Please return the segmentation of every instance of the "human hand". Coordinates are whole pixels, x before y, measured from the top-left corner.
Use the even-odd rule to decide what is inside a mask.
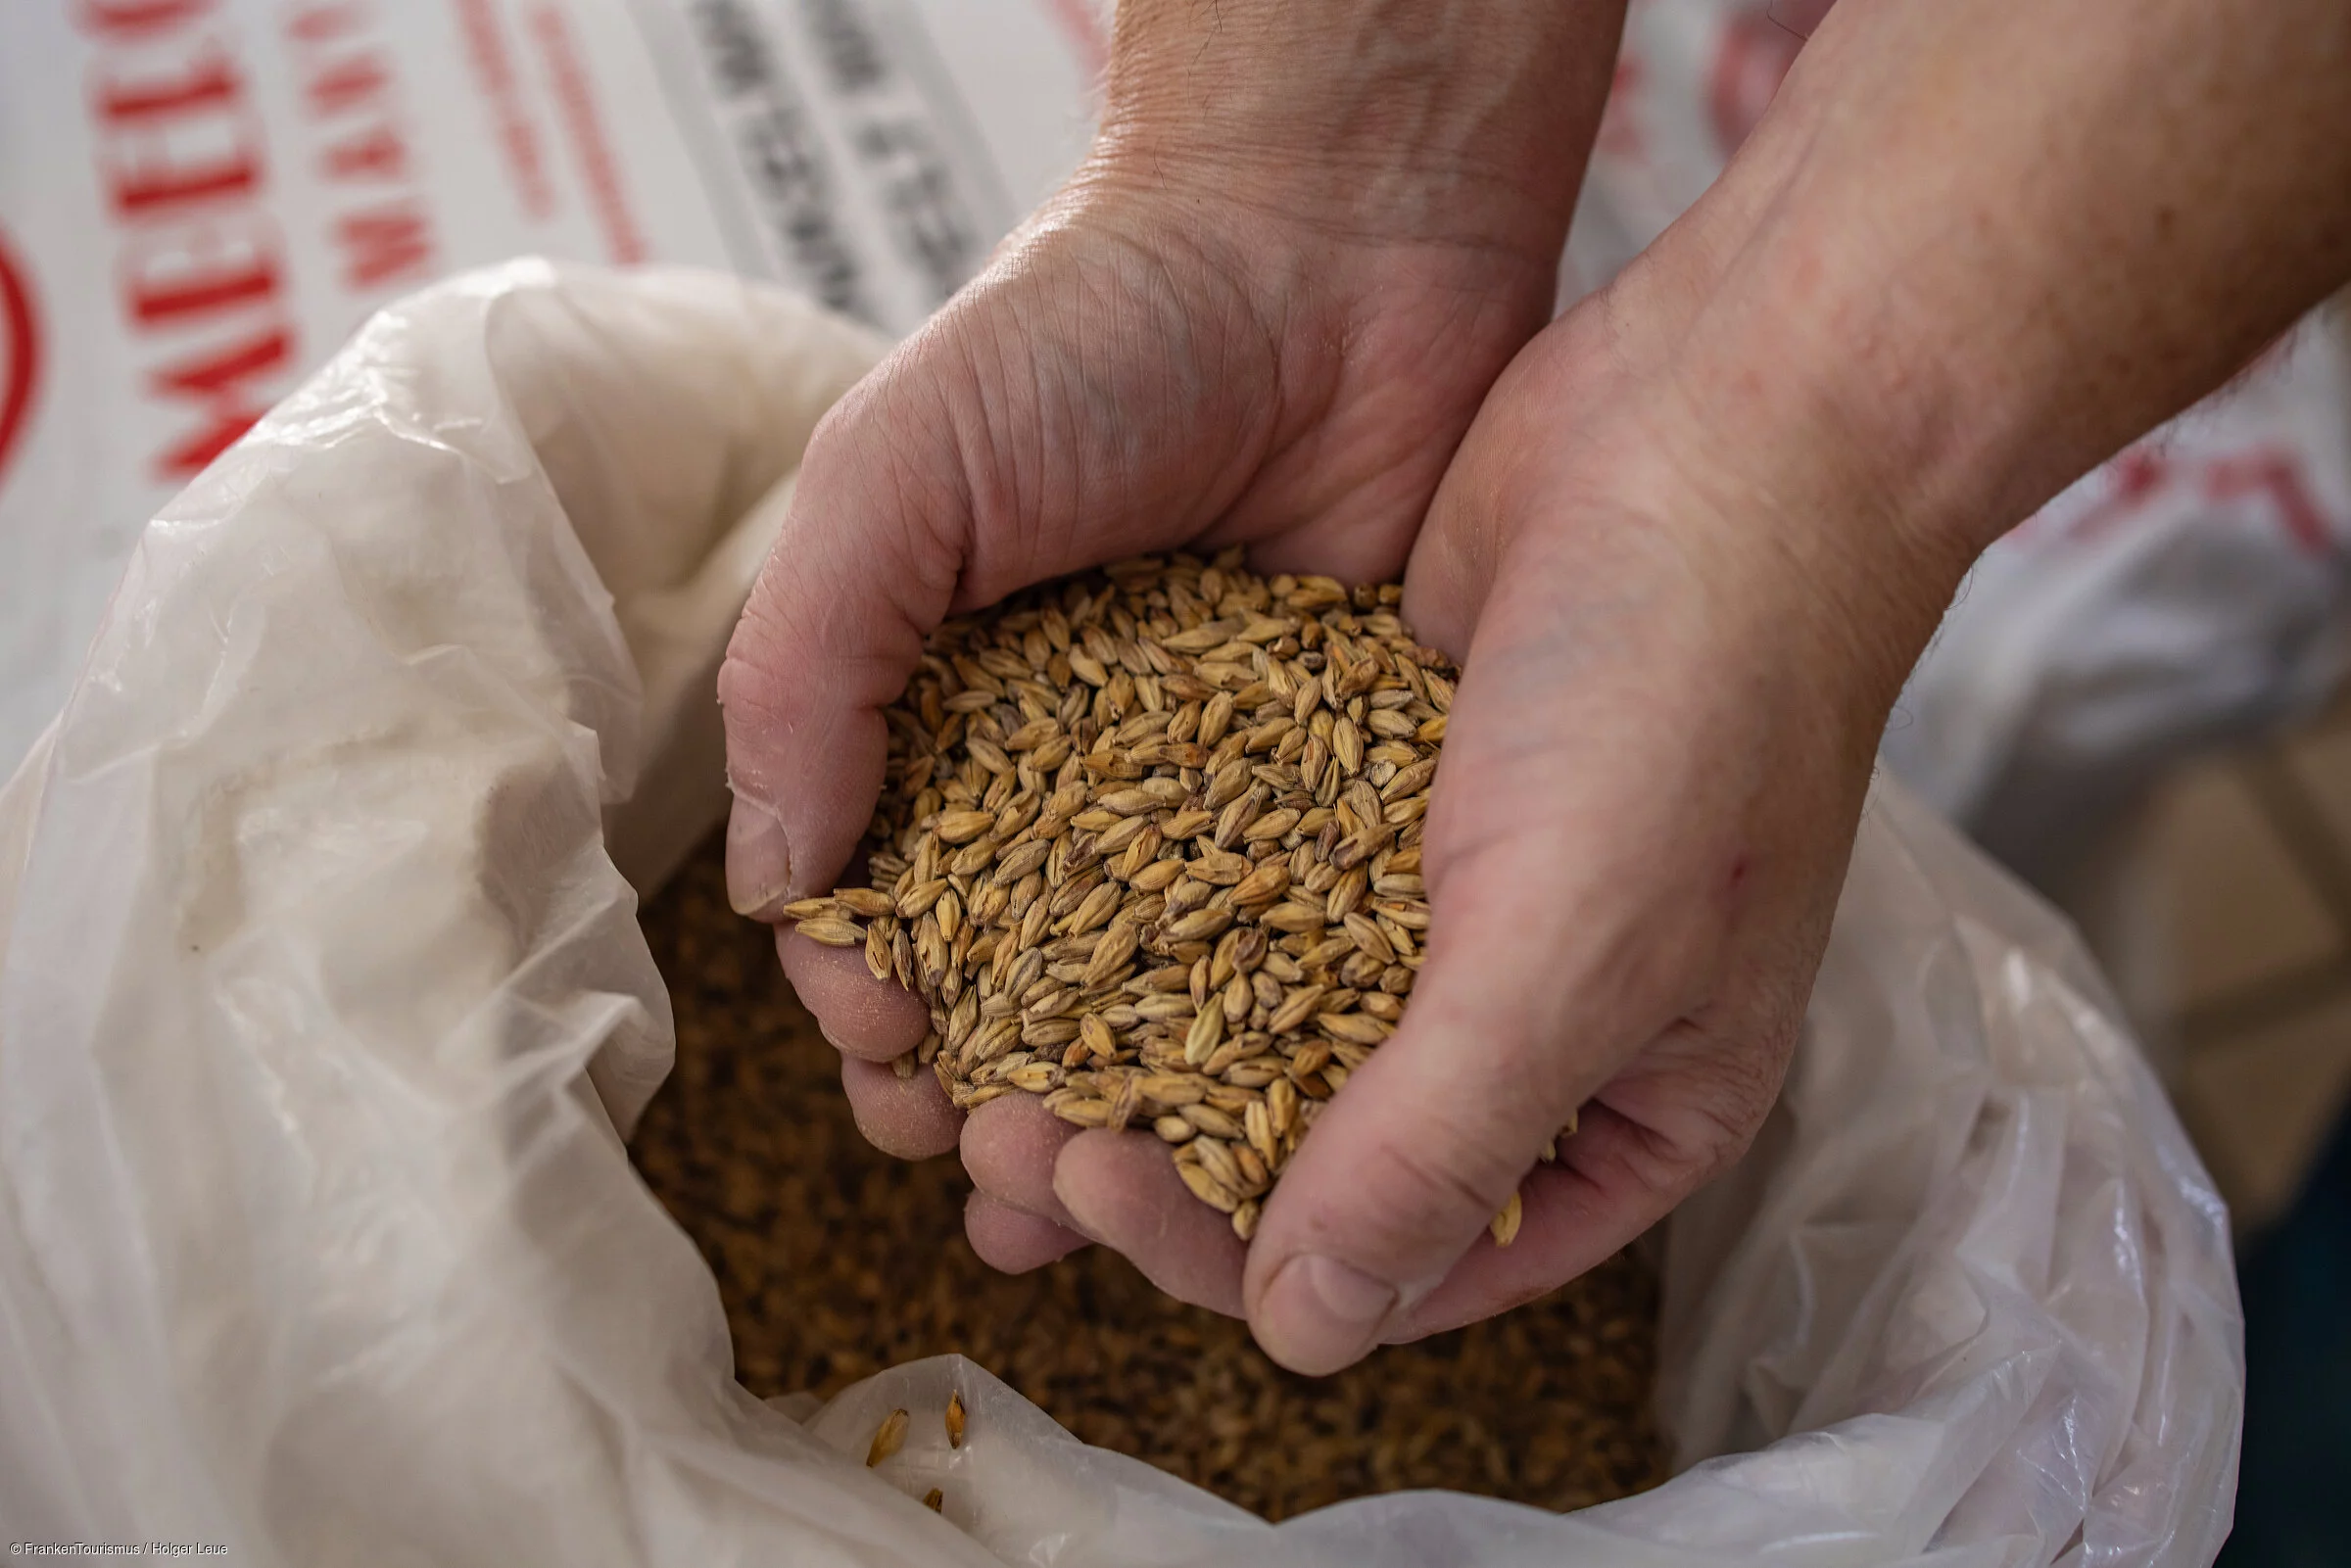
[[[954,303],[845,400],[813,441],[782,534],[721,672],[736,810],[730,827],[729,879],[738,909],[770,917],[792,897],[831,887],[869,819],[884,762],[883,705],[896,696],[932,626],[1041,579],[1151,548],[1247,544],[1261,563],[1368,581],[1397,575],[1446,464],[1492,379],[1547,317],[1578,159],[1558,156],[1588,143],[1608,66],[1605,39],[1570,48],[1611,6],[1563,23],[1546,3],[1416,8],[1430,37],[1364,30],[1349,49],[1331,18],[1235,5],[1204,35],[1190,6],[1123,7],[1106,130],[1088,166]],[[1055,1163],[1074,1132],[1020,1096],[996,1101],[963,1120],[928,1073],[900,1081],[883,1064],[917,1044],[929,1021],[914,997],[869,978],[860,961],[785,931],[778,950],[796,988],[844,1056],[843,1082],[869,1138],[906,1157],[960,1149],[977,1185],[968,1227],[981,1256],[1003,1268],[1034,1266],[1081,1241],[1055,1188]],[[1155,1140],[1102,1138],[1071,1157],[1102,1167],[1077,1184],[1122,1207],[1085,1222],[1098,1235],[1193,1210]],[[1168,1289],[1238,1311],[1238,1242],[1206,1211],[1208,1234],[1131,1251]]]
[[[1498,387],[1457,458],[1412,558],[1406,610],[1424,638],[1469,659],[1424,853],[1436,924],[1411,1017],[1326,1114],[1269,1203],[1247,1261],[1222,1222],[1183,1196],[1162,1155],[1107,1134],[967,1129],[964,1154],[985,1193],[973,1212],[974,1242],[997,1263],[1042,1260],[1083,1232],[1118,1247],[1176,1295],[1250,1315],[1270,1352],[1308,1371],[1492,1311],[1572,1276],[1742,1151],[1775,1093],[1825,932],[1886,706],[1972,554],[2077,472],[2214,385],[2351,265],[2342,185],[2340,15],[2299,0],[2249,25],[2183,0],[2103,0],[2060,19],[2002,0],[1940,4],[1837,8],[1727,177],[1607,294],[1543,334]],[[1255,543],[1261,561],[1367,578],[1393,568],[1378,546],[1343,561],[1340,542],[1249,522],[1266,474],[1244,461],[1213,540]],[[930,590],[972,605],[1055,569],[1190,536],[1131,524],[1169,492],[1145,488],[1112,541]],[[1559,1169],[1534,1176],[1518,1244],[1505,1253],[1474,1240],[1552,1128],[1578,1104],[1589,1109]],[[772,803],[777,783],[824,784],[778,756],[778,715],[736,715],[738,786]],[[821,745],[896,689],[888,653],[849,638],[858,695],[808,711],[802,733]],[[2148,135],[2143,101],[2152,62],[2197,105]],[[1411,528],[1380,507],[1351,507],[1350,520],[1392,547]],[[758,700],[757,660],[787,670],[752,633],[736,690]],[[965,529],[975,510],[950,485],[941,512]],[[822,626],[813,599],[779,617]],[[853,1013],[845,988],[820,1015]]]
[[[1295,1369],[1331,1371],[1371,1347],[1482,1317],[1581,1273],[1740,1156],[1775,1099],[1828,929],[1888,706],[1973,555],[2077,473],[2210,388],[2351,267],[2342,73],[2351,46],[2339,9],[2304,4],[2252,29],[2186,2],[2051,13],[2002,0],[1837,8],[1730,173],[1610,290],[1540,335],[1495,387],[1441,488],[1408,572],[1405,616],[1422,638],[1466,658],[1422,847],[1433,923],[1405,1022],[1328,1107],[1268,1202],[1245,1264],[1244,1301],[1261,1343]],[[1525,1210],[1511,1249],[1483,1240],[1485,1218],[1516,1187]],[[1578,1105],[1582,1125],[1550,1167],[1534,1154]]]

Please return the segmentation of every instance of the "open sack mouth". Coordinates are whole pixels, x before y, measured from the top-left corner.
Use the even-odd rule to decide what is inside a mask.
[[[1597,1447],[1612,1485],[1651,1479],[1656,1451],[1627,1429],[1599,1442],[1563,1414],[1645,1287],[1619,1263],[1551,1304],[1323,1385],[1249,1380],[1213,1336],[1103,1259],[960,1296],[950,1171],[888,1165],[854,1145],[756,930],[688,914],[718,901],[713,865],[691,857],[725,808],[713,673],[814,424],[880,352],[870,336],[789,296],[709,275],[514,265],[458,279],[392,308],[163,512],[147,533],[66,712],[0,798],[0,1518],[26,1540],[210,1539],[242,1563],[1496,1564],[2046,1562],[2205,1563],[2227,1530],[2244,1374],[2223,1211],[2077,943],[2059,922],[1897,789],[1874,792],[1784,1098],[1742,1165],[1676,1212],[1662,1242],[1655,1411],[1679,1473],[1640,1495],[1559,1515],[1472,1491],[1566,1507]],[[933,1351],[920,1326],[971,1309],[974,1360],[932,1354],[815,1397],[764,1402]],[[1180,1479],[1185,1472],[1271,1513],[1401,1485],[1460,1488],[1355,1499],[1272,1524]],[[792,1230],[854,1255],[813,1275]],[[1087,1367],[1081,1386],[1035,1367],[1040,1343]],[[1268,1464],[1304,1411],[1302,1467]],[[629,1164],[627,1137],[702,1254]],[[872,1467],[876,1436],[903,1409],[905,1436]]]
[[[968,1182],[953,1155],[909,1164],[878,1152],[859,1135],[840,1083],[840,1059],[788,990],[768,931],[728,909],[720,838],[713,836],[640,912],[676,1013],[679,1063],[632,1135],[631,1158],[717,1276],[740,1379],[754,1395],[831,1394],[892,1364],[953,1353],[1002,1379],[1080,1439],[1146,1461],[1273,1520],[1359,1496],[1443,1488],[1567,1511],[1644,1490],[1666,1479],[1669,1457],[1655,1418],[1655,1259],[1627,1253],[1539,1303],[1470,1328],[1382,1352],[1333,1379],[1305,1379],[1279,1370],[1257,1350],[1244,1323],[1168,1298],[1115,1254],[1096,1247],[1024,1276],[996,1273],[974,1255],[961,1229]],[[917,1497],[936,1484],[953,1518],[959,1478],[928,1464],[884,1463]],[[941,1414],[930,1409],[915,1422],[914,1454]]]

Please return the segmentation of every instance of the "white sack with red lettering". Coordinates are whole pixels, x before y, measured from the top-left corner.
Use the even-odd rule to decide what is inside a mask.
[[[1081,1445],[980,1367],[949,1357],[895,1367],[833,1399],[761,1404],[736,1384],[713,1278],[630,1167],[620,1139],[673,1060],[672,1019],[632,894],[723,814],[710,677],[815,419],[877,352],[876,340],[779,293],[703,274],[617,275],[524,264],[448,285],[395,308],[164,510],[144,536],[65,713],[0,797],[0,1521],[15,1540],[213,1543],[239,1568],[1024,1564],[1032,1568],[1888,1565],[2207,1565],[2231,1518],[2242,1381],[2239,1321],[2223,1209],[2076,942],[2048,913],[1899,791],[1873,796],[1785,1096],[1743,1164],[1677,1212],[1666,1235],[1661,1407],[1682,1472],[1653,1493],[1564,1517],[1478,1497],[1425,1493],[1361,1499],[1271,1526],[1139,1461]],[[862,1462],[876,1424],[899,1406],[915,1413],[906,1449],[875,1470]],[[969,1441],[950,1450],[940,1418],[951,1388],[970,1407]]]
[[[708,265],[789,284],[894,335],[916,327],[973,271],[1015,220],[1058,183],[1085,147],[1104,32],[1089,0],[9,0],[0,6],[0,772],[10,771],[61,702],[144,521],[254,419],[318,364],[377,307],[454,270],[521,255]]]

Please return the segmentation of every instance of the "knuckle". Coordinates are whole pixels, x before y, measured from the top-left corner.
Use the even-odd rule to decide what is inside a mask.
[[[789,632],[764,586],[752,594],[731,636],[717,675],[717,694],[721,704],[730,708],[756,704],[769,697],[771,681],[789,640]]]
[[[807,691],[803,683],[792,679],[788,635],[772,623],[746,610],[720,665],[715,685],[731,754],[770,736],[790,734]]]
[[[1637,1174],[1651,1187],[1681,1195],[1710,1182],[1744,1158],[1777,1096],[1801,1018],[1718,1033],[1684,1023],[1664,1045],[1678,1063],[1658,1087],[1663,1096],[1658,1115],[1633,1118],[1631,1155]]]
[[[1491,1153],[1490,1138],[1454,1136],[1440,1124],[1421,1117],[1405,1135],[1380,1136],[1357,1159],[1326,1169],[1339,1180],[1323,1190],[1308,1224],[1345,1252],[1385,1262],[1391,1269],[1411,1269],[1430,1254],[1450,1248],[1490,1219],[1512,1192],[1521,1173]]]
[[[1705,1080],[1692,1108],[1711,1134],[1703,1139],[1696,1186],[1710,1181],[1744,1157],[1775,1101],[1784,1078],[1796,1029],[1792,1025],[1775,1031],[1781,1038],[1767,1037],[1739,1044],[1720,1053],[1716,1071]]]
[[[1472,1153],[1481,1141],[1452,1141],[1434,1148],[1410,1142],[1391,1149],[1388,1159],[1415,1210],[1451,1231],[1463,1222],[1483,1223],[1506,1202],[1518,1174],[1498,1161]]]

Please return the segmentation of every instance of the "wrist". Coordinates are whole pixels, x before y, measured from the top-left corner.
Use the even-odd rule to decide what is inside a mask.
[[[1920,297],[1866,223],[1827,220],[1809,208],[1806,186],[1818,174],[1798,167],[1761,203],[1768,214],[1727,244],[1700,221],[1667,236],[1596,302],[1668,462],[1712,491],[1722,512],[1740,526],[1769,531],[1783,550],[1865,573],[1884,586],[1902,583],[1922,640],[1978,555],[2069,477],[2042,473],[2031,410],[2041,405],[1996,332],[1983,326],[1980,301]]]
[[[1817,275],[1808,290],[1759,272],[1708,285],[1704,307],[1670,328],[1656,269],[1637,269],[1560,325],[1567,376],[1529,404],[1544,413],[1512,443],[1521,448],[1570,432],[1597,485],[1631,527],[1668,537],[1701,577],[1722,588],[1708,598],[1726,633],[1814,672],[1816,695],[1871,736],[1977,555],[1999,530],[1987,522],[2008,503],[1991,433],[1950,415],[1944,365],[1908,363],[1908,346],[1823,294]],[[1542,507],[1516,508],[1535,527],[1557,526]]]
[[[1101,129],[1082,178],[1092,184],[1154,190],[1203,207],[1236,207],[1346,239],[1497,248],[1555,266],[1610,76],[1623,0],[1488,0],[1471,6],[1439,0],[1319,0],[1311,4],[1129,0],[1119,8]]]
[[[1823,287],[1804,309],[1781,305],[1799,290],[1777,290],[1758,277],[1751,310],[1711,309],[1692,336],[1670,384],[1678,426],[1706,442],[1699,470],[1734,477],[1769,504],[1772,525],[1791,538],[1909,572],[1926,582],[1937,611],[1978,555],[2032,505],[2016,483],[2019,436],[2008,417],[2016,404],[1988,395],[1962,345],[1935,341],[1860,289],[1844,298]]]
[[[1910,539],[1971,558],[2091,466],[2224,382],[2351,268],[2351,223],[2332,220],[2351,162],[2341,53],[2312,29],[2318,3],[2242,13],[2174,0],[2146,6],[2107,0],[2052,10],[1979,0],[1944,5],[1838,7],[1811,42],[1757,131],[1684,226],[1717,231],[1696,249],[1721,297],[1700,328],[1778,388],[1799,433],[1825,434],[1838,464],[1870,472]]]

